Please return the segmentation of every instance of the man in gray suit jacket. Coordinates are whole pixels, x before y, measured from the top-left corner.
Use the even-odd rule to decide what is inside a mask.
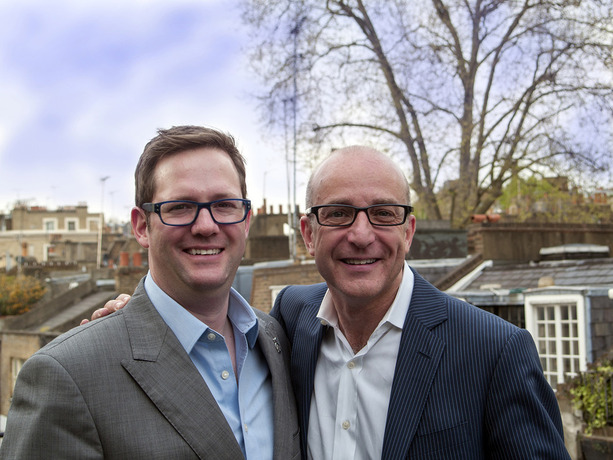
[[[146,146],[136,169],[136,207],[130,212],[135,239],[148,251],[149,271],[124,309],[119,313],[69,331],[39,351],[24,364],[17,381],[0,454],[0,458],[63,458],[166,459],[170,458],[253,459],[292,459],[300,456],[295,403],[288,374],[289,344],[277,321],[253,309],[230,287],[244,251],[251,213],[246,194],[244,161],[230,136],[208,128],[185,126],[160,131]]]

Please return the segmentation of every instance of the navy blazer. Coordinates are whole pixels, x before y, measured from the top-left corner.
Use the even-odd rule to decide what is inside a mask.
[[[570,459],[564,443],[559,407],[553,391],[544,377],[536,348],[530,334],[496,316],[439,291],[413,270],[415,279],[412,297],[402,332],[388,410],[381,458],[393,460],[402,459]],[[298,408],[303,458],[306,458],[310,404],[319,349],[325,328],[316,317],[327,287],[324,283],[310,286],[289,286],[279,294],[271,313],[284,327],[292,344],[291,363],[291,376]]]

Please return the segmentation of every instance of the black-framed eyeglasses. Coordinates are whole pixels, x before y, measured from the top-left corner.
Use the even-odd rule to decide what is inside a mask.
[[[140,207],[146,211],[158,214],[162,223],[169,226],[187,226],[193,224],[199,215],[200,210],[204,208],[208,210],[214,222],[218,224],[234,224],[239,223],[245,220],[251,208],[251,200],[232,198],[205,202],[200,202],[181,200],[176,200],[153,203],[145,203]]]
[[[363,207],[358,207],[349,205],[333,204],[313,206],[306,210],[307,215],[311,214],[315,215],[318,223],[323,226],[337,227],[344,226],[351,226],[354,222],[359,212],[363,210],[366,214],[370,223],[374,226],[396,226],[404,224],[408,215],[413,211],[413,207],[409,205],[397,204],[379,204]]]

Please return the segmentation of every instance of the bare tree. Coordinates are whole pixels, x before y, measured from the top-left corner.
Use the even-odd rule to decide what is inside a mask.
[[[295,76],[298,80],[299,133],[312,151],[314,144],[326,150],[350,141],[374,142],[395,157],[407,159],[412,186],[426,215],[432,219],[449,218],[458,226],[466,222],[471,213],[484,213],[494,202],[510,178],[529,171],[549,173],[561,170],[602,171],[611,163],[613,104],[613,5],[610,0],[437,0],[422,2],[403,0],[267,0],[244,0],[244,17],[252,32],[251,62],[270,90],[261,97],[272,130],[287,123],[287,100],[294,102],[292,90]],[[449,204],[443,213],[444,190]]]

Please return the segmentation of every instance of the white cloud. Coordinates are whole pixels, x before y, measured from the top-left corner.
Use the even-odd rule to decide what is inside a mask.
[[[127,219],[133,200],[133,169],[145,143],[155,135],[156,129],[181,124],[203,124],[217,127],[234,133],[248,160],[248,186],[256,207],[261,204],[264,181],[269,201],[284,202],[286,198],[284,152],[274,152],[260,133],[254,101],[248,98],[254,78],[248,74],[240,50],[245,36],[241,34],[239,12],[225,1],[80,1],[6,0],[0,3],[0,132],[0,212],[9,210],[16,199],[32,199],[35,203],[49,206],[75,204],[86,200],[94,213],[100,208],[100,176],[111,176],[105,185],[105,211]]]

